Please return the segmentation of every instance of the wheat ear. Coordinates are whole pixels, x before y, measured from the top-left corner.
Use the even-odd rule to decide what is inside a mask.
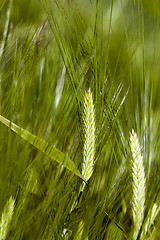
[[[157,204],[154,204],[152,208],[153,209],[150,209],[147,216],[147,220],[146,221],[143,229],[141,234],[141,238],[140,238],[141,240],[146,239],[147,234],[149,233],[150,237],[151,235],[151,226],[153,226],[155,219],[157,216],[160,210],[160,207],[157,206]],[[152,239],[151,237],[150,239]]]
[[[93,100],[92,94],[90,90],[89,88],[89,90],[85,92],[84,101],[83,121],[84,138],[83,157],[82,173],[83,179],[87,182],[91,176],[93,172],[94,163],[95,155],[95,116]],[[82,220],[79,224],[77,234],[76,239],[82,239],[83,232],[84,228],[84,223]],[[80,197],[85,185],[85,183],[83,183],[83,185],[80,191],[79,197]],[[85,237],[85,240],[88,240],[88,237]],[[77,201],[75,205],[76,205],[78,201]]]
[[[133,129],[132,132],[130,135],[130,144],[132,155],[132,181],[133,193],[132,208],[134,224],[134,230],[133,239],[137,239],[138,234],[140,229],[141,228],[144,216],[145,193],[145,175],[143,163],[143,158],[141,154],[141,151],[140,146],[138,140],[137,134],[136,134]]]
[[[93,100],[91,91],[89,90],[85,92],[84,101],[84,110],[83,114],[84,130],[84,140],[83,157],[82,176],[83,176],[85,181],[88,181],[91,176],[93,172],[94,161],[95,155],[95,114]]]
[[[90,90],[89,88],[89,90],[85,92],[84,99],[83,119],[84,140],[83,155],[82,173],[83,179],[87,182],[91,176],[93,172],[94,161],[95,155],[95,116],[93,100],[92,94]],[[82,220],[79,224],[77,231],[76,238],[74,239],[82,239],[83,231],[84,227],[84,223]],[[84,184],[80,187],[79,192],[78,198],[72,207],[71,210],[72,211],[75,209],[79,201],[80,196],[84,189],[85,183],[82,183]],[[86,236],[85,240],[89,239]],[[65,236],[65,231],[64,234]]]
[[[15,202],[11,196],[9,200],[6,204],[4,208],[4,212],[2,214],[0,225],[0,238],[1,240],[5,240],[7,235],[7,232],[10,222],[11,221],[14,209],[14,202]]]

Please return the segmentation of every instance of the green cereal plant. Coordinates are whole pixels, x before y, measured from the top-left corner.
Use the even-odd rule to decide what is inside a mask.
[[[79,199],[83,191],[85,186],[85,182],[87,182],[90,178],[92,176],[95,158],[95,129],[96,131],[95,122],[95,115],[93,99],[91,90],[90,89],[87,91],[85,91],[83,107],[83,126],[84,136],[83,151],[83,155],[82,174],[83,178],[85,181],[82,186],[79,190],[79,194],[78,199]],[[76,235],[76,239],[84,239],[83,236],[84,223],[82,220],[79,224],[78,229]],[[71,211],[75,210],[78,203],[78,200],[73,204]],[[89,239],[85,236],[85,240]]]
[[[95,133],[96,129],[95,122],[95,113],[93,99],[91,90],[90,89],[87,91],[85,91],[83,106],[83,128],[84,134],[83,153],[82,173],[82,176],[85,181],[83,184],[82,188],[80,188],[80,193],[84,190],[85,182],[87,182],[90,178],[92,176],[94,164],[95,156]],[[74,207],[75,208],[76,204]]]
[[[89,180],[92,175],[93,171],[94,164],[95,158],[95,129],[96,131],[95,122],[95,115],[93,99],[91,90],[89,88],[89,90],[85,92],[84,101],[83,117],[83,121],[84,125],[83,124],[84,136],[83,156],[82,175],[83,177],[86,182]],[[84,224],[82,220],[79,224],[77,235],[76,239],[84,239],[83,236],[83,230]],[[85,184],[84,182],[82,188],[81,192],[83,191]],[[85,240],[89,239],[87,238],[89,237],[85,237]]]
[[[8,228],[12,218],[14,209],[14,204],[15,202],[13,198],[12,199],[12,195],[9,200],[6,204],[4,208],[4,213],[3,211],[0,223],[0,239],[2,240],[6,239]]]
[[[134,131],[133,129],[131,134],[130,132],[130,144],[132,155],[132,181],[133,191],[132,210],[133,214],[134,228],[133,239],[137,239],[137,237],[139,233],[140,228],[141,228],[144,216],[145,195],[145,184],[146,180],[145,179],[145,175],[143,163],[143,158],[141,154],[141,151],[137,135]]]

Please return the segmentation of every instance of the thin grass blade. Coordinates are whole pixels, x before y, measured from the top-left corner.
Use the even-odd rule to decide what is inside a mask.
[[[63,166],[64,166],[74,174],[83,179],[82,175],[76,167],[74,163],[69,157],[59,150],[53,146],[48,144],[47,142],[18,126],[9,120],[0,115],[0,121],[16,133],[31,144],[40,150],[59,163],[63,164]]]

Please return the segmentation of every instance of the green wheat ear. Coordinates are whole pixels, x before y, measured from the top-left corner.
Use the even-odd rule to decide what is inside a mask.
[[[93,172],[94,163],[95,157],[95,116],[93,100],[92,94],[90,90],[89,88],[89,90],[85,92],[84,99],[83,121],[84,138],[83,157],[82,173],[83,179],[87,182],[90,178]],[[84,223],[82,220],[79,224],[76,236],[76,239],[82,239],[83,232],[84,228]],[[83,192],[85,184],[84,182],[83,185],[80,189],[80,192]],[[77,201],[74,206],[74,209],[78,202],[78,201]],[[88,240],[88,237],[85,237],[85,240]]]
[[[10,221],[11,221],[14,209],[14,204],[15,202],[13,198],[11,196],[9,200],[6,204],[4,208],[4,212],[2,214],[0,225],[0,240],[2,240],[6,239],[8,227],[9,227]]]
[[[139,239],[147,239],[146,237],[148,233],[150,235],[150,239],[152,239],[151,227],[154,225],[154,222],[160,210],[160,206],[158,207],[159,206],[155,203],[152,208],[153,209],[150,209],[147,215],[147,219],[145,223],[144,227],[141,234],[141,238]]]
[[[84,143],[83,154],[83,158],[82,175],[85,181],[88,181],[91,176],[93,172],[94,161],[95,157],[95,116],[93,100],[91,91],[89,90],[85,92],[84,101],[84,110],[83,114],[84,130]]]
[[[138,234],[140,229],[141,228],[144,216],[144,212],[145,194],[145,175],[143,163],[143,158],[141,154],[140,146],[138,140],[137,134],[136,134],[133,129],[132,132],[130,135],[130,144],[132,155],[132,177],[133,195],[132,208],[134,224],[135,228],[134,229],[133,239],[137,239]]]

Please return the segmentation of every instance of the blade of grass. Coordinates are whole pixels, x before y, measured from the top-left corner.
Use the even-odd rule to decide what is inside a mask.
[[[62,152],[53,146],[48,144],[47,142],[42,139],[41,139],[29,132],[18,126],[9,120],[0,115],[0,121],[16,133],[24,139],[40,150],[59,163],[63,164],[63,166],[64,166],[74,174],[83,179],[82,175],[76,167],[73,161],[67,156]]]

